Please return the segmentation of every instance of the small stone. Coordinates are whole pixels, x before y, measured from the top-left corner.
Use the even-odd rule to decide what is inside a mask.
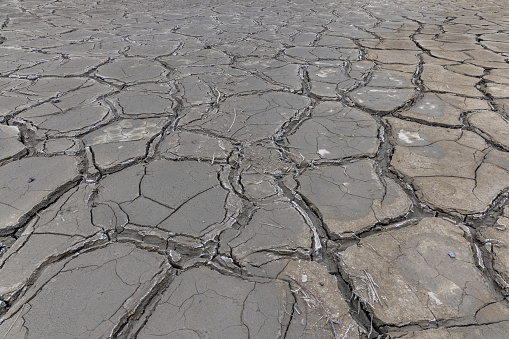
[[[178,263],[182,259],[181,255],[177,252],[173,250],[169,250],[168,255],[169,253],[169,256],[174,263]]]

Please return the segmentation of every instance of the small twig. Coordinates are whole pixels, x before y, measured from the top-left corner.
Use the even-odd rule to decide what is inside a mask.
[[[283,306],[282,304],[284,312],[291,317],[292,317],[292,314],[289,313],[286,308],[284,304]]]
[[[2,338],[3,339],[5,339],[21,315],[26,304],[23,304],[23,305],[20,310],[19,313],[16,318]]]
[[[353,326],[354,328],[354,324],[352,323],[351,323],[346,330],[341,336],[340,339],[343,339],[347,337],[348,333]]]
[[[252,164],[248,164],[250,165],[244,170],[243,171],[242,173],[246,173],[252,166]]]
[[[266,223],[260,223],[260,224],[274,227],[282,229],[286,228],[283,226],[277,225]]]
[[[231,132],[230,131],[233,126],[235,122],[237,117],[237,113],[235,107],[234,109],[234,118],[231,125],[230,126],[227,132]]]
[[[368,335],[368,339],[371,335],[373,330],[373,317],[371,314],[371,322],[370,331]]]
[[[332,320],[329,313],[317,297],[305,286],[296,279],[292,277],[289,277],[294,281],[300,286],[306,290],[307,292],[311,294],[325,312],[333,331],[334,337],[336,339],[337,339],[337,334]]]
[[[312,327],[313,327],[317,326],[320,321],[324,318],[324,315],[322,315],[315,323]]]
[[[370,274],[365,271],[367,270],[362,270],[365,276],[366,276],[368,289],[368,296],[373,302],[377,302],[378,301],[383,308],[383,304],[381,299],[379,295],[376,290],[376,288],[380,288],[376,283]]]
[[[219,105],[220,98],[221,94],[221,92],[215,87],[214,89],[217,91],[218,95],[216,100],[216,104]]]

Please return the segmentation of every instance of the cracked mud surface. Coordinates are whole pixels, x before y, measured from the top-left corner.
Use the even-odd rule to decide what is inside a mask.
[[[398,1],[372,0],[331,2],[319,1],[156,1],[14,0],[0,2],[0,338],[509,338],[509,6],[503,1]]]

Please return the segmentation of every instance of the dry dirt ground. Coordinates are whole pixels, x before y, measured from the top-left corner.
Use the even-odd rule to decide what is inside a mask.
[[[509,45],[509,3],[505,0],[484,1],[464,0],[219,1],[109,0],[3,0],[0,9],[0,338],[491,338],[509,338]]]

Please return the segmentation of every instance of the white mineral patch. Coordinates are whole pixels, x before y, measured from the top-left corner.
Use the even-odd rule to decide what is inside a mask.
[[[325,149],[320,149],[316,152],[321,156],[324,156],[328,154],[330,154],[330,152]]]
[[[435,301],[437,305],[442,305],[443,303],[435,296],[433,292],[428,292],[428,295]]]
[[[418,132],[403,130],[403,129],[399,131],[398,136],[400,140],[402,140],[407,143],[412,143],[416,141],[422,141],[426,139],[421,138]]]

